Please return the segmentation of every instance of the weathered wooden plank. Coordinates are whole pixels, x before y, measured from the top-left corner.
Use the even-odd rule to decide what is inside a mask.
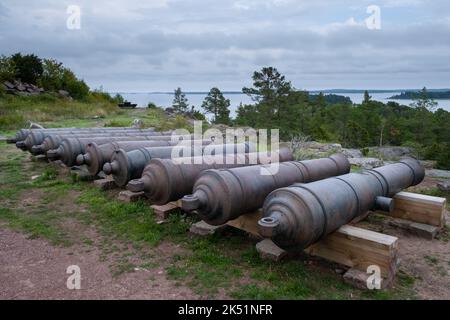
[[[395,262],[397,257],[398,245],[398,238],[368,230],[348,225],[346,225],[319,242],[304,250],[309,254],[321,257],[344,265],[366,271],[367,267],[372,265],[376,265],[380,267],[381,272],[384,277],[391,277],[396,271],[396,267]]]
[[[376,213],[387,215],[395,218],[399,218],[404,220],[408,220],[419,223],[433,225],[431,226],[443,227],[445,223],[444,217],[446,204],[446,199],[444,198],[430,196],[405,192],[401,192],[394,196],[395,202],[395,207],[393,212],[389,213],[379,211]]]
[[[160,219],[164,220],[168,218],[170,214],[178,210],[179,209],[179,205],[178,207],[177,202],[171,202],[164,205],[152,205],[151,208],[152,208],[155,215]]]
[[[260,237],[260,234],[259,234],[257,222],[261,219],[262,215],[262,213],[259,209],[258,211],[240,216],[236,219],[228,221],[227,224],[228,225],[247,232],[253,235]]]

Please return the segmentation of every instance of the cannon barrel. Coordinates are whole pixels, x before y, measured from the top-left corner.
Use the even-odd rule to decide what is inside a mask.
[[[64,139],[69,138],[92,138],[109,136],[112,137],[119,138],[123,137],[123,139],[115,140],[113,141],[142,141],[146,140],[163,141],[170,141],[173,139],[178,139],[178,136],[173,137],[168,135],[154,136],[156,135],[146,135],[123,133],[119,133],[116,132],[112,133],[105,133],[87,134],[85,133],[73,135],[58,135],[52,134],[46,137],[43,142],[39,145],[34,145],[31,149],[31,153],[36,154],[45,154],[47,151],[58,148],[60,144]]]
[[[146,167],[140,179],[131,180],[127,186],[128,190],[135,192],[144,191],[146,196],[154,203],[160,205],[180,199],[184,196],[191,193],[195,182],[202,171],[210,169],[229,168],[239,167],[260,164],[269,163],[274,160],[271,156],[266,153],[249,153],[245,154],[220,155],[179,159],[174,160],[170,159],[152,159]],[[293,161],[293,156],[289,148],[283,148],[273,155],[276,162]]]
[[[101,137],[79,138],[67,138],[61,141],[58,148],[47,151],[47,156],[49,160],[54,161],[60,159],[65,165],[70,166],[75,165],[77,156],[85,153],[85,149],[88,143],[94,142],[98,144],[103,144],[112,142],[117,141],[130,141],[139,139],[148,140],[152,140],[158,136],[109,136],[107,137]],[[185,137],[186,138],[190,138],[190,136],[176,136],[179,138]],[[175,137],[168,136],[163,139],[170,139]]]
[[[18,130],[16,134],[12,137],[7,139],[7,143],[15,143],[19,141],[24,141],[28,135],[32,132],[53,132],[55,133],[67,131],[94,131],[98,129],[114,131],[127,130],[136,129],[132,127],[99,127],[83,128],[79,128],[73,127],[71,128],[56,128],[34,129],[22,129]],[[154,131],[154,128],[149,128],[145,130]]]
[[[8,144],[9,143],[15,143],[19,141],[24,141],[28,135],[32,132],[37,132],[41,131],[46,132],[56,132],[69,131],[84,130],[86,131],[92,129],[97,129],[95,128],[79,128],[73,127],[71,128],[56,128],[34,129],[22,129],[18,130],[14,136],[7,139]],[[121,130],[132,129],[132,127],[103,127],[105,128],[100,128],[102,129]]]
[[[366,170],[361,173],[354,173],[310,183],[300,184],[295,184],[291,186],[273,191],[265,200],[263,208],[263,217],[258,223],[259,232],[262,236],[269,237],[281,247],[287,247],[306,248],[355,218],[371,210],[381,210],[391,212],[395,201],[390,198],[401,190],[420,183],[424,178],[424,169],[415,159],[408,159],[394,164],[388,165],[371,170]]]
[[[167,133],[163,133],[155,132],[151,129],[139,129],[117,130],[105,129],[100,128],[98,129],[83,130],[73,130],[56,132],[40,131],[34,131],[29,134],[22,145],[20,141],[15,144],[19,148],[31,151],[33,146],[42,144],[45,138],[51,135],[57,134],[69,136],[73,135],[82,134],[87,134],[91,136],[100,135],[100,136],[104,134],[107,135],[117,136],[121,135],[126,136],[135,135],[133,136],[142,135],[147,135],[151,136],[158,135],[167,135]]]
[[[195,183],[192,194],[182,197],[182,208],[186,211],[195,211],[206,222],[213,225],[220,225],[241,215],[261,208],[267,195],[278,188],[285,187],[297,182],[310,182],[350,172],[350,163],[343,154],[336,154],[327,158],[303,161],[293,161],[281,163],[274,165],[261,165],[229,169],[207,170],[202,172]]]
[[[145,167],[152,159],[156,158],[165,159],[174,158],[173,153],[176,153],[175,158],[180,158],[188,156],[207,154],[222,154],[247,153],[255,150],[254,144],[246,143],[242,144],[210,145],[206,146],[180,146],[153,148],[141,148],[128,152],[121,150],[115,151],[110,162],[105,163],[103,167],[104,174],[112,174],[114,180],[117,185],[123,187],[132,179],[140,178]]]
[[[81,165],[86,164],[87,167],[90,174],[95,175],[102,171],[104,163],[111,161],[114,151],[121,149],[127,152],[144,147],[152,147],[175,146],[181,144],[188,144],[197,143],[205,145],[212,143],[212,140],[195,141],[195,140],[188,139],[180,141],[179,140],[173,141],[160,140],[160,141],[151,140],[143,141],[119,141],[103,144],[100,145],[94,142],[90,143],[86,146],[85,153],[77,155],[76,164]]]

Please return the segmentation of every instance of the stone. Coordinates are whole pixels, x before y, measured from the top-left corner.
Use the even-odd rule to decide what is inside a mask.
[[[450,171],[444,170],[433,169],[431,170],[426,170],[426,176],[432,177],[436,177],[441,178],[450,179]]]
[[[192,224],[189,231],[194,234],[202,236],[205,236],[214,234],[223,230],[228,226],[226,225],[214,226],[210,225],[203,221],[201,221],[196,223]]]
[[[164,205],[152,205],[151,208],[152,208],[155,215],[158,219],[163,220],[168,219],[169,215],[179,210],[179,208],[175,202],[171,202]]]
[[[38,124],[39,123],[35,123],[29,120],[28,119],[27,124],[30,129],[44,129],[44,127],[43,126]]]
[[[344,149],[343,148],[342,153],[349,158],[362,158],[363,156],[361,150],[357,149]]]
[[[92,181],[96,179],[96,177],[91,175],[84,167],[76,166],[74,166],[70,168],[70,172],[73,177],[80,181]]]
[[[6,88],[10,89],[14,89],[15,85],[8,81],[5,81],[4,84]]]
[[[126,190],[120,192],[117,199],[124,202],[131,203],[145,198],[145,195],[143,191],[139,192],[132,192],[128,190]]]
[[[437,185],[438,189],[444,192],[450,193],[450,181],[444,181],[437,183]]]
[[[426,169],[432,169],[436,167],[437,163],[436,161],[432,160],[419,160],[419,163]]]
[[[361,270],[354,268],[350,268],[343,276],[344,282],[356,288],[363,290],[370,290],[372,289],[369,289],[367,281],[372,274],[367,273]],[[383,278],[381,279],[380,288],[378,289],[373,289],[373,290],[377,290],[384,289],[388,287],[392,284],[393,280],[393,276],[389,279]]]
[[[386,146],[382,147],[370,148],[372,149],[370,150],[376,154],[379,154],[383,159],[396,161],[397,160],[404,157],[410,157],[412,154],[412,149],[407,147],[391,146]]]
[[[108,177],[108,178],[96,180],[94,181],[94,185],[100,189],[103,190],[108,190],[116,188],[117,186],[114,181],[111,177]]]
[[[267,260],[276,261],[276,262],[281,260],[287,253],[286,251],[276,245],[272,240],[268,239],[264,239],[256,244],[256,249],[262,259]]]
[[[348,159],[350,163],[350,164],[367,169],[371,169],[382,166],[384,165],[383,161],[379,159],[375,158],[350,158]]]
[[[335,143],[333,144],[326,144],[318,149],[323,152],[327,152],[331,151],[338,152],[342,151],[342,145],[340,144]]]
[[[132,126],[134,128],[142,128],[144,126],[144,122],[140,119],[134,119]]]
[[[59,94],[62,96],[66,97],[70,97],[70,95],[68,91],[63,90],[59,90],[58,93]]]
[[[389,219],[383,220],[383,224],[384,223],[390,226],[406,230],[410,233],[422,238],[429,240],[433,240],[439,232],[440,228],[436,226],[429,225],[396,218],[397,219]]]

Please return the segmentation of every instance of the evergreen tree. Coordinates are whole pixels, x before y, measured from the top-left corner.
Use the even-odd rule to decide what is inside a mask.
[[[182,91],[180,87],[178,87],[174,92],[174,97],[173,101],[172,106],[176,113],[180,114],[188,111],[188,100],[185,95]]]
[[[203,101],[202,106],[206,113],[214,114],[214,118],[213,122],[217,124],[229,124],[230,120],[229,117],[230,109],[229,111],[230,104],[230,100],[225,98],[222,93],[218,88],[214,87],[210,91]]]
[[[320,92],[318,96],[317,97],[316,104],[318,108],[322,108],[326,107],[327,103],[326,99],[323,93],[324,92]]]
[[[424,110],[433,111],[435,110],[437,106],[437,102],[434,101],[434,99],[430,98],[426,87],[424,87],[419,93],[415,99],[414,103],[411,106],[417,109]]]
[[[372,97],[370,96],[368,91],[366,89],[364,93],[363,103],[366,104],[370,102]]]
[[[291,92],[294,91],[290,82],[286,80],[284,76],[280,74],[276,68],[272,67],[264,67],[260,72],[255,71],[252,78],[253,80],[253,88],[244,87],[241,91],[251,97],[253,101],[257,102],[256,107],[259,113],[260,122],[264,123],[264,127],[276,127],[281,128],[283,120],[285,116],[283,112],[287,103],[288,97]]]

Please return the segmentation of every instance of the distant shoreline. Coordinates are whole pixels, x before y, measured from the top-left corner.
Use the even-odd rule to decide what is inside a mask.
[[[374,89],[326,89],[324,90],[304,90],[310,93],[317,94],[321,92],[325,94],[364,94],[365,90],[369,92],[369,94],[378,93],[399,93],[397,92],[406,93],[410,92],[413,93],[418,92],[422,89],[390,89],[388,90]],[[145,92],[141,92],[111,91],[111,93],[128,94],[150,94],[157,95],[155,94],[168,95],[173,95],[173,91],[165,91]],[[194,95],[204,95],[208,94],[208,91],[184,91],[185,94]],[[448,89],[427,89],[429,93],[433,93],[450,92],[450,88]],[[243,94],[242,91],[222,91],[223,94],[234,95],[238,95]],[[404,99],[409,99],[407,98],[401,98]],[[450,100],[450,98],[445,98]]]

